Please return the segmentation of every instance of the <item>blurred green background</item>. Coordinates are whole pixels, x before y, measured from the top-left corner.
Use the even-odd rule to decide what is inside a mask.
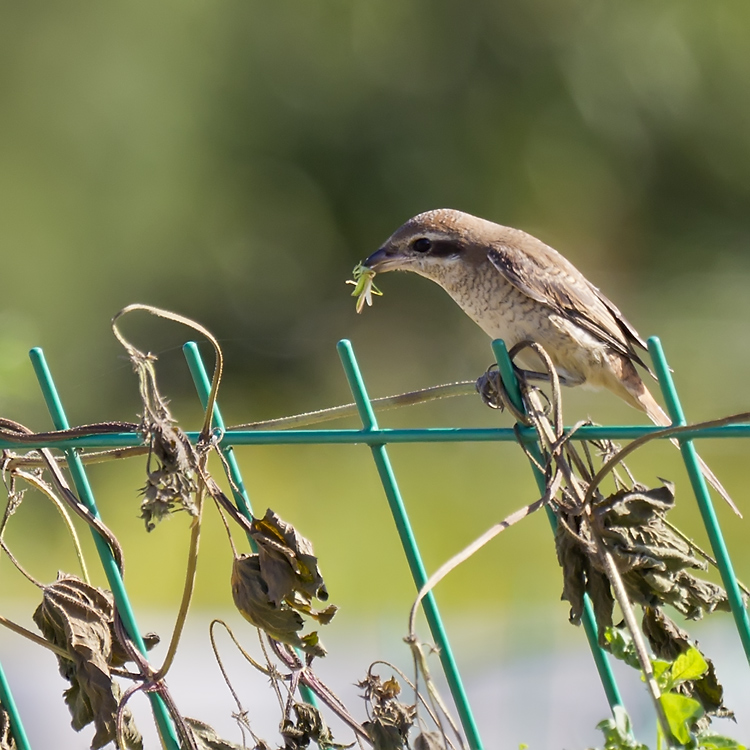
[[[30,346],[43,346],[73,423],[138,417],[136,381],[108,326],[114,312],[133,301],[162,306],[202,321],[221,340],[228,363],[220,402],[229,425],[350,401],[334,347],[339,338],[352,338],[373,397],[478,376],[491,361],[489,342],[440,289],[415,276],[383,276],[384,297],[358,317],[346,281],[353,267],[413,213],[446,205],[525,229],[558,248],[615,301],[644,336],[660,334],[691,420],[748,409],[750,281],[750,57],[747,53],[750,11],[746,3],[643,2],[611,3],[569,0],[343,2],[339,0],[16,4],[4,7],[0,35],[0,193],[3,293],[0,305],[0,409],[37,430],[50,427],[26,354]],[[237,453],[257,512],[270,506],[315,543],[333,600],[358,617],[386,611],[405,615],[414,590],[366,447],[245,448]],[[529,467],[513,445],[394,446],[391,455],[430,571],[510,511],[537,498]],[[449,612],[480,612],[557,601],[561,585],[546,520],[540,515],[509,531],[442,584],[438,596]],[[174,607],[180,599],[189,519],[176,517],[148,536],[137,516],[144,461],[90,472],[104,518],[124,542],[129,590],[139,606]],[[10,525],[6,540],[29,570],[44,581],[76,564],[55,510],[31,492]],[[158,355],[160,382],[184,428],[197,429],[201,416],[179,348],[188,333],[142,314],[123,324],[136,343]],[[228,607],[230,554],[220,523],[208,512],[199,574],[198,605]],[[382,417],[385,425],[510,425],[475,399],[460,399]],[[659,445],[632,460],[644,483],[663,475],[678,480],[677,522],[703,539],[676,451]],[[747,444],[715,441],[701,445],[702,453],[746,511]],[[643,419],[607,394],[567,392],[565,418],[624,423]],[[749,577],[745,526],[719,507],[740,574]],[[4,596],[37,598],[37,593],[3,560],[0,566]]]

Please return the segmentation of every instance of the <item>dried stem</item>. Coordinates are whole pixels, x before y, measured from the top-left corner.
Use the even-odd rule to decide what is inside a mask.
[[[476,395],[476,381],[461,381],[454,383],[439,385],[401,394],[373,399],[370,402],[376,411],[384,411],[401,407],[415,405],[457,396]],[[285,417],[247,423],[229,427],[226,431],[280,429],[289,429],[327,421],[358,416],[358,411],[355,403],[347,404]]]
[[[559,407],[560,401],[559,384],[554,366],[543,348],[535,344],[529,344],[544,363],[550,375],[556,421],[555,431],[545,414],[537,392],[527,388],[522,391],[529,416],[532,420],[545,450],[553,458],[565,477],[567,487],[575,499],[577,507],[582,513],[581,517],[595,543],[597,555],[612,588],[616,600],[622,610],[626,625],[632,637],[638,659],[652,699],[659,724],[665,738],[673,737],[660,699],[661,693],[655,678],[645,639],[639,627],[634,611],[615,561],[603,541],[592,512],[591,504],[596,486],[595,481],[598,476],[600,482],[604,475],[600,471],[584,491],[585,482],[577,478],[559,448],[563,433]],[[604,465],[612,468],[622,460],[622,450]]]
[[[70,517],[63,503],[54,491],[50,485],[45,482],[38,476],[23,471],[17,470],[15,476],[25,481],[47,496],[52,502],[62,517],[65,524],[72,539],[78,561],[80,566],[83,579],[86,583],[90,583],[88,571],[78,535]]]
[[[209,330],[192,319],[153,306],[140,304],[132,304],[119,311],[112,319],[112,328],[115,336],[131,357],[137,359],[143,355],[133,346],[129,342],[120,332],[117,323],[120,318],[134,311],[143,311],[155,316],[163,318],[186,326],[200,333],[208,339],[214,350],[216,361],[209,395],[207,401],[201,437],[205,439],[210,434],[213,412],[223,371],[223,355],[217,340]]]
[[[186,622],[194,590],[197,571],[197,566],[200,538],[203,504],[203,487],[199,487],[195,501],[197,512],[191,523],[191,532],[187,566],[181,602],[167,652],[161,667],[156,673],[154,679],[159,680],[164,678],[173,663]]]
[[[58,646],[35,633],[0,615],[0,625],[1,625],[24,637],[56,654],[58,656],[65,659],[71,659],[69,652],[64,648]]]

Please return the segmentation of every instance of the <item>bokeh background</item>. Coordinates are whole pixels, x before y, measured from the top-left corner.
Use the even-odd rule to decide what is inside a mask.
[[[220,398],[228,424],[289,414],[351,400],[334,348],[340,337],[352,339],[373,397],[478,376],[491,361],[489,342],[440,289],[415,276],[382,276],[383,297],[358,317],[345,282],[354,266],[415,212],[448,205],[529,231],[563,252],[622,309],[643,335],[661,336],[690,419],[715,417],[748,409],[750,294],[750,58],[747,54],[750,11],[745,3],[605,3],[586,0],[458,3],[445,0],[274,2],[135,2],[124,5],[18,3],[4,8],[0,25],[0,245],[3,285],[0,307],[0,409],[37,430],[50,427],[26,354],[32,346],[43,346],[72,423],[138,418],[137,383],[108,325],[114,312],[132,302],[150,303],[193,317],[211,329],[222,343],[228,365]],[[401,636],[413,590],[366,447],[309,447],[243,449],[240,461],[256,510],[272,507],[314,541],[332,597],[343,609],[326,641],[377,631],[386,650]],[[544,517],[516,527],[441,584],[439,600],[460,633],[482,633],[483,654],[458,656],[468,669],[583,638],[566,624],[559,573]],[[394,446],[391,456],[430,571],[504,515],[537,497],[528,466],[512,445]],[[137,516],[143,461],[91,471],[102,514],[125,544],[128,586],[138,609],[167,619],[180,599],[189,521],[175,517],[148,536]],[[55,511],[30,493],[5,536],[17,555],[40,581],[76,567],[71,547]],[[202,417],[179,349],[188,333],[141,314],[123,324],[136,343],[158,355],[160,383],[183,427],[196,429]],[[227,611],[231,557],[220,522],[208,514],[195,604],[203,611]],[[459,399],[382,417],[383,425],[510,425],[475,399]],[[704,541],[676,451],[658,445],[632,460],[643,482],[666,476],[678,482],[677,523]],[[735,441],[702,443],[701,451],[742,507],[747,507],[747,446]],[[536,736],[538,720],[510,735],[497,725],[496,705],[482,721],[487,734],[551,747],[596,741],[592,723]],[[606,394],[566,393],[567,422],[589,415],[601,422],[629,423],[643,418]],[[1,560],[3,600],[30,611],[39,593]],[[718,508],[740,575],[750,578],[746,525]],[[364,660],[348,682],[364,674]]]

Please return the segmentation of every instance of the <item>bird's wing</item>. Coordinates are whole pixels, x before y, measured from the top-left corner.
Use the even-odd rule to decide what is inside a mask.
[[[577,325],[607,344],[620,354],[648,369],[634,347],[646,349],[646,345],[633,326],[625,319],[616,306],[594,286],[564,257],[540,241],[535,241],[531,252],[520,246],[501,243],[493,244],[488,251],[488,259],[506,280],[527,296],[574,321]]]

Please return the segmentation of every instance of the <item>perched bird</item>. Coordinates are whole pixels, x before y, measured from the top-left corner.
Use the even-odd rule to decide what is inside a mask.
[[[438,209],[417,215],[400,227],[381,247],[364,261],[364,267],[378,273],[394,270],[412,271],[439,284],[469,316],[493,339],[502,338],[509,348],[523,341],[535,341],[545,349],[566,384],[608,389],[632,406],[646,413],[656,425],[667,426],[672,423],[647,388],[635,365],[646,366],[638,352],[647,348],[645,342],[612,302],[608,299],[556,250],[523,231],[503,226],[456,210]],[[711,471],[701,459],[701,468],[706,478],[738,513],[733,502]],[[534,368],[533,353],[521,352],[519,359],[524,367]]]

